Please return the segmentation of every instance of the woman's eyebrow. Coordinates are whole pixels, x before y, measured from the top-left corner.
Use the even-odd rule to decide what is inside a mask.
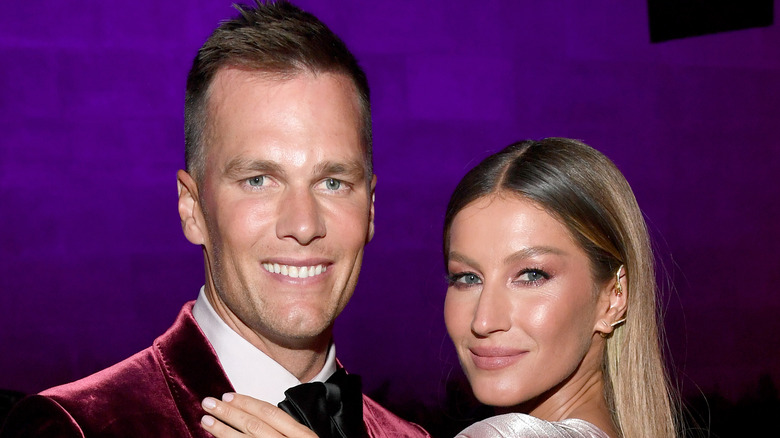
[[[448,255],[448,261],[454,261],[458,262],[474,267],[478,269],[480,267],[478,262],[472,259],[467,256],[456,251],[450,251]]]
[[[548,254],[559,255],[563,256],[567,254],[566,252],[559,248],[548,246],[535,246],[533,247],[524,248],[508,256],[504,260],[504,264],[510,264],[519,260],[522,260]]]

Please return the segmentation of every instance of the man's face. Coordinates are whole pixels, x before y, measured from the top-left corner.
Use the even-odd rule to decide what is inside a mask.
[[[212,85],[209,106],[208,139],[205,152],[205,171],[192,202],[195,219],[190,227],[182,220],[189,241],[203,245],[206,259],[206,292],[217,313],[235,330],[261,349],[269,344],[290,348],[310,347],[312,341],[329,340],[333,321],[346,305],[356,286],[364,247],[373,235],[373,194],[375,179],[368,181],[360,135],[360,112],[353,84],[343,75],[302,73],[290,79],[276,80],[229,67],[218,72]]]

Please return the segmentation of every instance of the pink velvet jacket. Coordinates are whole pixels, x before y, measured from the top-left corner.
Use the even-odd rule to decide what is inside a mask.
[[[0,437],[145,437],[212,437],[200,425],[200,419],[205,413],[199,404],[205,396],[218,396],[233,389],[219,363],[214,351],[192,316],[192,301],[184,306],[173,326],[155,341],[152,346],[113,366],[78,381],[50,389],[24,399],[14,407],[0,433]],[[364,421],[371,437],[426,437],[430,436],[419,426],[402,420],[364,395]]]

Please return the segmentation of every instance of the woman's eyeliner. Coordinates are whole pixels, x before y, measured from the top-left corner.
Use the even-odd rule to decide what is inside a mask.
[[[469,272],[464,272],[462,273],[447,274],[446,279],[449,286],[463,287],[467,287],[478,284],[481,284],[481,278],[476,274]],[[472,281],[461,281],[465,279],[468,279]]]
[[[551,277],[548,273],[540,269],[524,269],[519,272],[516,278],[520,282],[524,284],[535,285],[539,285],[545,281],[550,279]],[[527,279],[523,279],[523,277],[528,277]]]

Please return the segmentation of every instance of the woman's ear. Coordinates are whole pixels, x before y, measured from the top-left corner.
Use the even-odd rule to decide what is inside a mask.
[[[625,322],[628,302],[628,277],[622,264],[618,269],[611,281],[610,280],[602,291],[599,300],[599,311],[596,320],[594,331],[599,333],[605,336],[613,332],[614,328]]]
[[[182,227],[185,237],[192,243],[198,245],[204,245],[206,233],[205,223],[199,203],[198,188],[197,184],[190,174],[183,170],[179,170],[177,174],[178,198],[178,209]]]

